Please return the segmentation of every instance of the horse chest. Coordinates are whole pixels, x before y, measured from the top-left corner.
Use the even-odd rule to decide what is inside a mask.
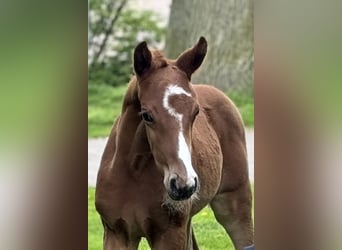
[[[111,229],[132,239],[134,238],[145,237],[152,239],[156,237],[161,233],[166,231],[170,222],[170,218],[169,213],[166,209],[162,207],[162,202],[150,202],[145,195],[139,194],[133,199],[128,193],[127,196],[120,198],[113,206],[110,212],[110,215],[106,216],[105,220]],[[184,222],[179,218],[175,218],[174,220]]]
[[[121,176],[115,180],[111,180],[111,186],[106,186],[102,189],[98,187],[99,192],[97,206],[100,213],[107,223],[113,226],[118,225],[117,227],[122,228],[122,225],[125,225],[126,230],[130,232],[139,231],[146,231],[145,227],[151,223],[147,223],[150,218],[155,218],[157,213],[160,217],[166,212],[162,210],[163,192],[162,180],[148,182],[137,179],[136,176],[129,178],[124,178]],[[143,176],[138,176],[142,180],[144,180]]]

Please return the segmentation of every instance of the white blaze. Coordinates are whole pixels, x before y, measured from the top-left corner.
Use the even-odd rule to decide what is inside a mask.
[[[171,116],[175,117],[179,124],[178,141],[178,155],[179,159],[183,162],[186,168],[187,176],[187,185],[194,185],[195,183],[194,178],[198,176],[197,175],[192,166],[191,156],[189,148],[185,140],[185,138],[183,132],[183,122],[182,124],[183,115],[179,113],[178,114],[174,108],[170,106],[169,101],[169,97],[175,95],[182,95],[182,94],[190,97],[192,95],[191,94],[187,92],[182,88],[178,86],[174,85],[171,85],[166,88],[163,99],[163,105],[164,107],[168,112]]]

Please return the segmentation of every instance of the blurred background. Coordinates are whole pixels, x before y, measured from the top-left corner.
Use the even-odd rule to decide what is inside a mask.
[[[249,0],[219,0],[215,1],[199,0],[161,0],[155,1],[133,0],[89,0],[88,65],[89,69],[88,90],[88,215],[88,249],[95,250],[101,249],[102,245],[103,230],[99,217],[94,208],[94,195],[97,171],[99,166],[102,153],[113,123],[120,112],[123,98],[129,81],[133,74],[132,60],[134,49],[139,42],[146,41],[151,49],[163,50],[166,57],[174,59],[186,49],[196,44],[200,36],[204,36],[208,42],[208,53],[202,65],[192,78],[192,83],[199,83],[212,84],[226,93],[237,104],[246,125],[250,173],[250,180],[254,180],[254,88],[253,21],[253,2]],[[201,249],[233,249],[232,244],[223,229],[216,221],[210,209],[206,208],[193,219],[195,229]],[[145,240],[141,242],[139,249],[149,249]]]

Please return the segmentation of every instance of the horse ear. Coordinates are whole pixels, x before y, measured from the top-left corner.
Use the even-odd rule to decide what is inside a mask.
[[[137,45],[137,46],[134,51],[134,67],[135,73],[139,76],[141,76],[143,74],[150,68],[151,64],[152,57],[151,53],[148,48],[146,42],[144,41]]]
[[[207,42],[205,38],[201,36],[197,44],[193,47],[189,49],[184,52],[178,57],[176,61],[176,65],[183,71],[187,74],[188,78],[191,79],[191,75],[197,70],[202,63],[205,56],[207,52]]]

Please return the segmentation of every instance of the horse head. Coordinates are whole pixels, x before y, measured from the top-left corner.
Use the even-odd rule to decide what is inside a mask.
[[[157,166],[164,174],[164,179],[163,183],[168,194],[173,200],[186,200],[193,196],[197,191],[199,187],[199,182],[198,177],[193,165],[191,156],[192,148],[192,126],[199,112],[199,107],[196,94],[191,85],[191,76],[201,64],[206,54],[207,48],[207,42],[202,36],[196,45],[182,53],[176,60],[171,60],[167,59],[158,51],[150,51],[147,46],[146,42],[142,42],[135,48],[134,55],[134,68],[138,84],[138,96],[141,107],[140,115],[145,127],[148,141],[152,153]]]

